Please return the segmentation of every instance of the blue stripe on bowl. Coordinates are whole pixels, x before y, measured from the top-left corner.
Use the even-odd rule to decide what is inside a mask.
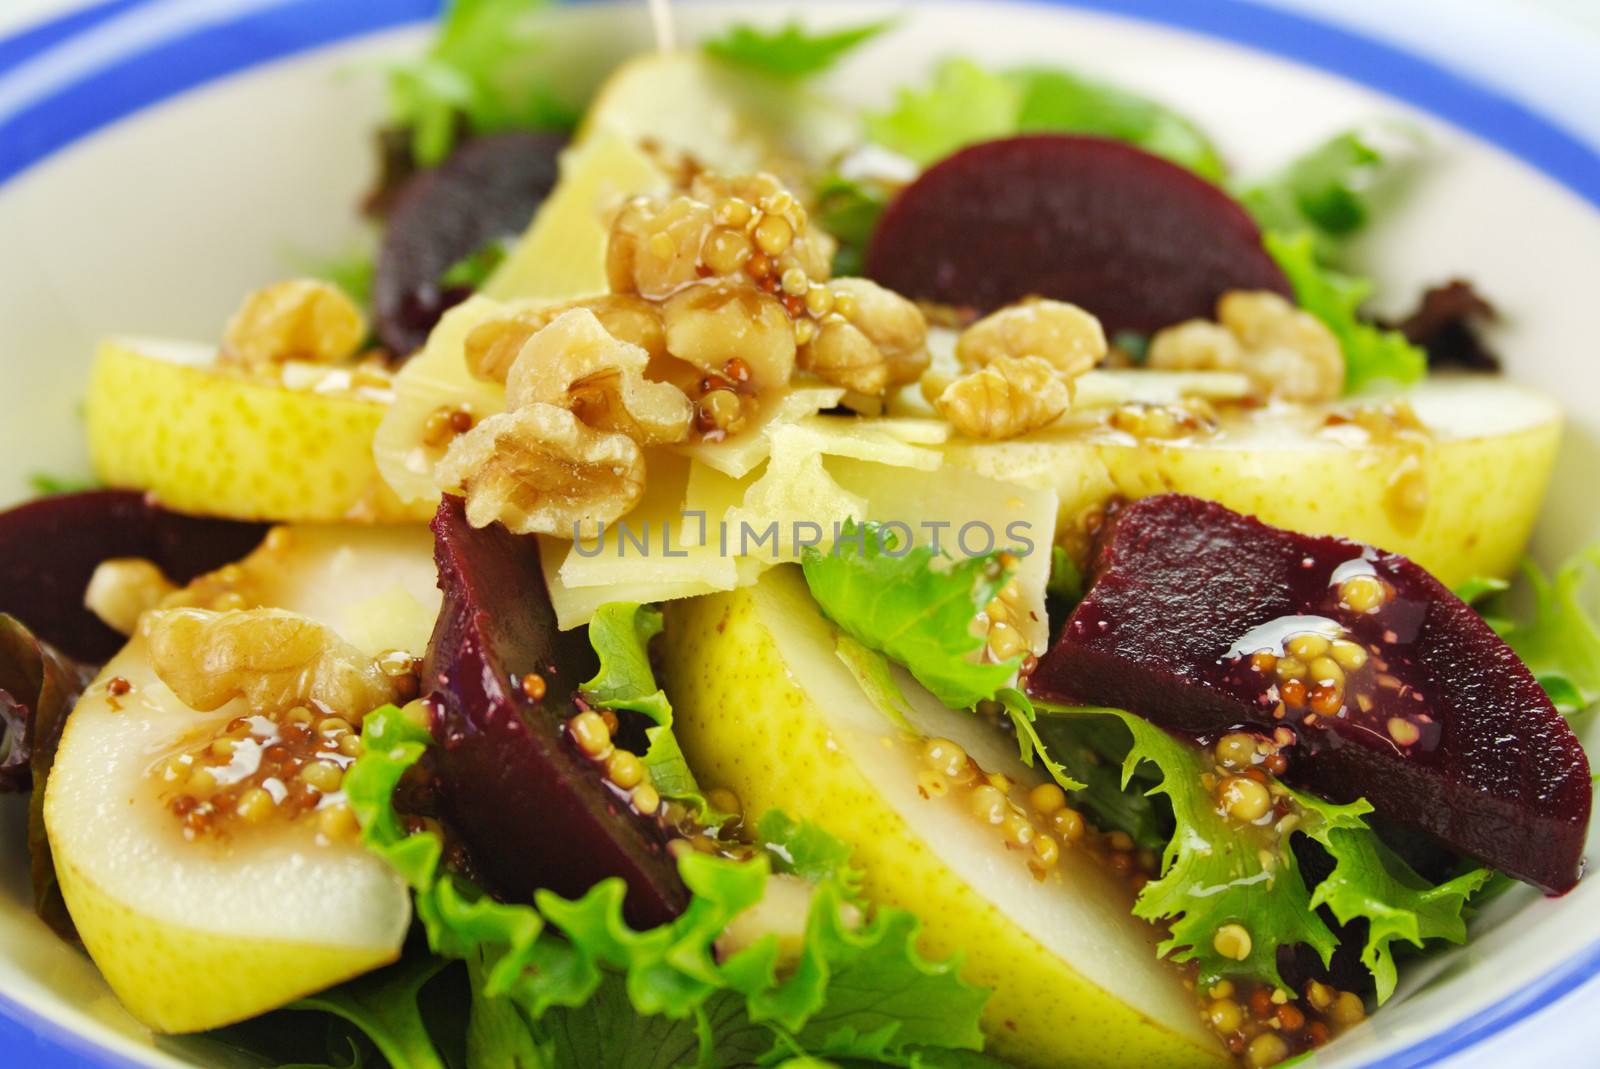
[[[1426,110],[1516,155],[1600,207],[1600,152],[1555,121],[1472,79],[1390,44],[1303,15],[1240,0],[1032,0],[1037,3],[1094,10],[1188,30],[1237,43],[1338,74]],[[284,0],[268,8],[177,35],[115,60],[21,108],[0,124],[0,184],[77,140],[140,109],[223,76],[316,47],[432,17],[441,0]],[[1424,1069],[1473,1046],[1556,1002],[1600,973],[1600,944],[1591,945],[1509,998],[1445,1032],[1368,1065],[1367,1069]],[[131,1063],[0,995],[0,1064],[46,1069],[126,1069]],[[123,13],[132,17],[161,0],[110,0],[0,41],[0,87],[30,60],[69,49],[87,33]]]
[[[0,41],[0,77],[23,62],[111,18],[131,9],[151,2],[151,0],[103,0],[46,22],[39,23]]]

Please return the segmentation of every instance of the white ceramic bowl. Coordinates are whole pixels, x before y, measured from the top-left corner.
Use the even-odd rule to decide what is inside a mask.
[[[0,500],[22,496],[28,472],[83,470],[77,407],[94,338],[108,331],[213,338],[242,292],[292,271],[295,255],[339,254],[359,232],[353,207],[371,172],[371,133],[383,107],[378,60],[419,46],[437,0],[113,0],[0,42],[0,367],[13,402],[0,422]],[[1600,275],[1600,132],[1591,54],[1477,3],[1349,3],[1345,27],[1237,0],[1082,0],[1076,3],[922,3],[912,8],[846,4],[806,5],[813,22],[901,12],[902,27],[847,61],[834,80],[840,93],[875,100],[950,52],[998,62],[1033,60],[1081,68],[1182,106],[1212,132],[1241,173],[1259,172],[1332,131],[1375,116],[1404,116],[1426,129],[1437,150],[1416,192],[1364,240],[1358,253],[1396,305],[1428,282],[1468,276],[1507,313],[1496,340],[1513,376],[1562,396],[1572,419],[1561,466],[1538,540],[1539,555],[1551,560],[1600,535],[1592,492],[1600,439],[1600,374],[1593,362],[1594,282]],[[1558,902],[1519,887],[1477,919],[1471,945],[1406,969],[1400,995],[1372,1021],[1317,1057],[1318,1066],[1399,1069],[1440,1063],[1567,993],[1600,969],[1600,884],[1592,879]],[[154,1041],[118,1007],[85,957],[59,943],[28,911],[22,807],[13,798],[0,805],[0,1064],[32,1067],[230,1065],[223,1053],[191,1040]],[[617,58],[650,44],[643,5],[584,4],[554,15],[552,57],[575,83],[594,83]],[[699,3],[679,12],[680,33],[691,40],[734,15],[778,18],[786,5]],[[1427,16],[1456,19],[1452,69],[1387,40],[1431,35]]]

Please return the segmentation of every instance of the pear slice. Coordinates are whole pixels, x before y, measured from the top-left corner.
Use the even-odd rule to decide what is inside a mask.
[[[913,911],[924,919],[923,950],[938,956],[962,953],[966,979],[996,989],[985,1011],[992,1052],[1027,1066],[1154,1069],[1227,1064],[1220,1044],[1202,1025],[1194,998],[1177,970],[1157,958],[1158,932],[1131,917],[1132,890],[1078,849],[1065,848],[1058,864],[1039,880],[995,827],[980,822],[959,792],[925,798],[918,790],[921,742],[874,707],[836,652],[836,632],[819,613],[796,567],[769,570],[756,586],[668,605],[663,663],[679,741],[704,784],[733,789],[749,813],[776,807],[818,823],[850,844],[872,900]],[[1042,779],[1018,762],[1014,745],[975,716],[946,709],[903,674],[896,674],[909,707],[905,717],[916,734],[956,740],[983,768],[1009,776],[1024,792]]]
[[[156,770],[170,754],[190,747],[244,713],[238,700],[206,714],[188,708],[157,678],[142,637],[136,637],[107,665],[70,715],[47,788],[44,812],[62,891],[83,943],[113,990],[135,1017],[161,1033],[198,1031],[245,1019],[396,959],[410,923],[409,895],[386,865],[351,839],[322,836],[315,815],[240,828],[225,837],[186,839],[164,802]],[[393,649],[422,652],[439,606],[430,538],[425,528],[307,528],[280,529],[242,563],[196,581],[196,586],[221,584],[239,593],[246,604],[290,609],[324,624],[370,655]],[[338,710],[353,723],[368,710]]]
[[[91,370],[85,408],[89,450],[95,473],[110,486],[148,491],[170,509],[243,519],[285,522],[423,522],[431,516],[431,507],[404,506],[380,477],[372,455],[372,438],[391,396],[387,385],[361,386],[350,369],[290,364],[279,379],[216,365],[214,348],[185,343],[115,339],[101,343]]]
[[[1063,528],[1078,523],[1084,512],[1112,499],[1176,492],[1201,497],[1298,533],[1340,535],[1410,557],[1451,587],[1475,575],[1506,576],[1517,566],[1542,505],[1560,440],[1561,409],[1544,395],[1497,378],[1439,376],[1393,398],[1408,403],[1424,431],[1420,436],[1399,426],[1387,431],[1380,420],[1371,430],[1348,418],[1356,405],[1377,405],[1388,399],[1349,399],[1325,405],[1273,405],[1223,413],[1217,432],[1169,439],[1133,436],[1106,424],[1106,410],[1074,412],[1054,427],[1006,443],[954,439],[944,448],[947,463],[1027,486],[1057,490]]]
[[[580,142],[612,132],[634,143],[688,156],[702,168],[732,174],[769,170],[786,179],[809,177],[860,142],[860,120],[855,112],[808,88],[761,77],[710,60],[694,50],[638,56],[615,71],[597,93],[578,135]]]

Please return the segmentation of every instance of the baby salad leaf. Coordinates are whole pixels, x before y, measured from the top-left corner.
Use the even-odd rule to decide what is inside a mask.
[[[417,956],[292,1004],[288,1009],[326,1012],[357,1026],[374,1044],[390,1066],[408,1069],[446,1069],[444,1060],[440,1056],[425,1026],[419,1000],[422,989],[450,964],[446,960],[430,956]]]
[[[1324,323],[1340,343],[1346,364],[1345,389],[1349,394],[1383,381],[1406,385],[1420,381],[1426,374],[1426,352],[1409,342],[1401,332],[1384,329],[1360,318],[1357,311],[1373,290],[1370,282],[1336,273],[1319,265],[1312,236],[1304,231],[1291,236],[1276,231],[1264,234],[1264,246],[1287,276],[1300,307]]]
[[[43,815],[46,784],[68,716],[96,670],[66,657],[8,614],[0,614],[0,793],[31,791],[28,819],[28,844],[35,911],[57,934],[71,941],[77,936],[60,891]]]
[[[898,539],[873,522],[860,523],[848,522],[832,549],[806,547],[801,563],[807,584],[825,615],[857,642],[898,662],[950,708],[967,709],[991,698],[1014,677],[1021,659],[1015,658],[998,664],[978,662],[985,641],[974,629],[975,618],[994,598],[1007,579],[994,553],[956,561],[928,546],[901,546]]]
[[[1125,142],[1179,164],[1212,181],[1220,181],[1226,168],[1215,147],[1195,123],[1165,106],[1134,93],[1063,70],[1028,68],[1010,73],[1009,77],[1021,95],[1017,124],[1018,132],[1058,132],[1084,134]]]
[[[622,918],[622,881],[604,880],[576,901],[541,891],[532,906],[494,902],[443,869],[441,839],[431,832],[409,834],[392,804],[395,787],[432,741],[426,729],[390,706],[367,716],[366,751],[347,774],[346,790],[363,828],[363,842],[390,863],[414,890],[417,915],[436,954],[468,961],[475,1002],[467,1042],[481,1065],[758,1065],[810,1053],[868,1050],[890,1064],[911,1064],[922,1048],[978,1050],[983,1042],[977,1023],[987,992],[960,981],[956,962],[929,963],[914,949],[918,921],[889,908],[870,913],[854,892],[855,877],[843,866],[848,851],[818,828],[768,815],[756,827],[774,840],[747,863],[692,852],[681,858],[680,872],[691,893],[690,905],[677,919],[652,929],[634,930]],[[811,876],[814,890],[798,960],[780,973],[778,940],[771,934],[719,958],[712,948],[734,917],[761,900],[772,869]],[[681,1051],[681,1060],[659,1061],[662,1050]]]
[[[1305,943],[1327,964],[1338,940],[1316,909],[1325,905],[1342,924],[1362,916],[1369,921],[1361,958],[1374,976],[1380,1003],[1393,993],[1395,976],[1390,946],[1398,938],[1419,946],[1432,937],[1460,943],[1467,935],[1462,914],[1468,897],[1488,880],[1488,870],[1476,870],[1436,887],[1428,883],[1381,843],[1362,818],[1372,808],[1364,800],[1339,806],[1268,781],[1270,790],[1290,804],[1290,815],[1272,826],[1243,825],[1223,813],[1207,783],[1217,772],[1203,750],[1132,714],[1116,710],[1039,706],[1046,717],[1116,718],[1132,739],[1122,766],[1125,786],[1147,765],[1159,772],[1160,781],[1144,793],[1164,796],[1172,805],[1175,827],[1162,857],[1161,874],[1140,892],[1133,914],[1148,920],[1169,922],[1170,937],[1159,948],[1175,960],[1197,962],[1201,986],[1229,976],[1247,976],[1279,986],[1277,948]],[[1309,890],[1289,840],[1292,835],[1306,835],[1329,852],[1336,863],[1332,875]],[[1241,960],[1222,956],[1212,944],[1217,929],[1229,923],[1243,926],[1250,935],[1249,953]]]
[[[1034,726],[1033,706],[1021,692],[1008,687],[1020,665],[1020,657],[997,663],[980,662],[985,640],[973,629],[976,618],[1006,582],[999,551],[956,561],[928,546],[901,547],[896,537],[875,523],[847,523],[832,548],[806,547],[801,564],[809,589],[826,616],[853,642],[868,651],[877,651],[905,667],[933,695],[952,709],[971,709],[983,702],[997,702],[1016,728],[1021,759],[1031,768],[1036,755],[1065,790],[1082,786],[1045,753]],[[879,686],[887,674],[875,671],[858,650],[844,646],[842,656],[874,702],[895,719],[895,696]]]
[[[548,6],[547,0],[451,0],[441,18],[438,34],[428,51],[418,59],[393,65],[388,71],[392,118],[396,125],[412,131],[412,153],[421,166],[432,166],[446,158],[464,128],[478,134],[508,129],[570,129],[575,123],[576,113],[540,79],[544,47],[539,34],[529,24],[529,17]]]
[[[1584,601],[1585,587],[1600,567],[1600,542],[1576,553],[1558,568],[1552,579],[1530,560],[1521,565],[1534,599],[1527,619],[1515,619],[1495,596],[1508,589],[1506,581],[1488,578],[1471,579],[1455,592],[1470,604],[1485,602],[1484,618],[1514,651],[1518,653],[1564,715],[1572,715],[1600,702],[1600,625]]]
[[[892,194],[886,186],[876,181],[848,179],[835,174],[823,177],[817,184],[814,220],[838,242],[832,266],[835,277],[859,275],[863,273],[865,249]]]
[[[928,165],[968,145],[1016,133],[1020,107],[1020,92],[1007,78],[982,68],[970,60],[957,58],[942,63],[935,71],[931,84],[925,89],[902,88],[898,91],[893,109],[866,115],[867,132],[873,141],[921,165]]]
[[[1326,821],[1310,830],[1311,837],[1323,845],[1335,860],[1335,870],[1314,889],[1311,905],[1328,907],[1342,925],[1362,916],[1370,923],[1360,959],[1374,977],[1378,1002],[1385,1002],[1395,989],[1397,979],[1390,944],[1399,939],[1421,948],[1428,939],[1443,939],[1456,944],[1464,943],[1467,934],[1463,911],[1467,902],[1488,880],[1491,874],[1488,869],[1476,869],[1437,886],[1430,885],[1369,831],[1338,826]],[[1328,803],[1300,796],[1307,808],[1327,807]]]
[[[1334,258],[1342,241],[1361,230],[1371,218],[1373,196],[1394,182],[1413,160],[1421,135],[1412,127],[1394,123],[1346,131],[1324,141],[1290,163],[1270,178],[1244,187],[1237,196],[1264,231],[1311,234],[1318,257],[1325,262]]]
[[[1064,70],[1033,67],[995,73],[959,57],[940,65],[927,89],[900,89],[892,110],[867,116],[867,130],[874,141],[922,165],[930,164],[967,145],[1026,132],[1078,133],[1123,141],[1172,161],[1216,182],[1225,170],[1217,150],[1194,123],[1159,103]]]
[[[672,730],[673,712],[664,692],[657,686],[647,652],[650,641],[664,628],[660,611],[633,603],[620,602],[603,605],[589,624],[588,637],[601,662],[597,675],[580,688],[587,698],[600,707],[637,712],[649,718],[654,726],[645,729],[649,745],[642,759],[659,791],[664,795],[690,801],[703,809],[704,801]]]
[[[831,67],[850,51],[887,30],[893,23],[887,20],[818,33],[808,32],[799,21],[791,20],[777,30],[765,30],[742,23],[735,24],[722,36],[708,40],[703,45],[705,52],[714,58],[785,80],[799,80],[819,74]]]

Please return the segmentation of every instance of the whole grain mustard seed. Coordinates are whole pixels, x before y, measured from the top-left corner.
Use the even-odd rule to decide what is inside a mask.
[[[1220,955],[1231,960],[1244,961],[1249,957],[1252,949],[1252,941],[1249,931],[1239,923],[1227,923],[1218,928],[1213,937],[1213,949]]]

